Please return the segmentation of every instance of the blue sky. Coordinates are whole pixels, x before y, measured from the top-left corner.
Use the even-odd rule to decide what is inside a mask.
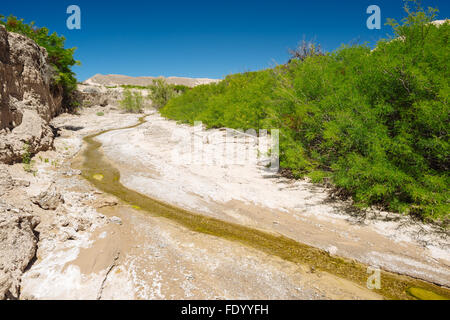
[[[76,57],[83,65],[74,69],[79,80],[84,80],[97,73],[108,74],[124,74],[134,76],[176,76],[221,78],[231,73],[257,70],[269,67],[276,63],[285,63],[288,58],[288,49],[294,47],[302,38],[315,39],[328,51],[334,50],[342,44],[356,41],[374,43],[391,32],[390,28],[383,25],[387,17],[400,19],[404,16],[402,0],[319,0],[237,1],[233,0],[185,1],[153,1],[149,0],[105,1],[64,0],[56,1],[17,1],[2,1],[0,13],[6,15],[13,14],[28,21],[35,21],[38,26],[45,26],[67,38],[66,47],[77,47]],[[66,26],[66,8],[73,4],[79,5],[82,13],[82,30],[68,30]],[[367,7],[374,4],[381,8],[383,24],[381,30],[370,30],[366,27]],[[425,6],[439,7],[440,11],[438,18],[450,18],[450,0],[422,0]]]

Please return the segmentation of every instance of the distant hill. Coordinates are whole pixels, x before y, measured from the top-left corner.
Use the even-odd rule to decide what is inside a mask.
[[[184,85],[189,87],[193,87],[204,84],[207,84],[221,81],[217,79],[199,78],[170,77],[166,78],[162,77],[134,77],[122,75],[106,75],[98,74],[84,81],[85,84],[95,85],[96,84],[111,86],[118,85],[129,85],[144,86],[151,85],[155,79],[165,79],[169,84],[180,85]]]

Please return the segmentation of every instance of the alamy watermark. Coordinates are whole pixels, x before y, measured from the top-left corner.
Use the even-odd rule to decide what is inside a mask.
[[[375,5],[371,5],[367,8],[366,13],[371,15],[369,17],[366,23],[367,27],[370,31],[375,29],[380,30],[381,28],[381,10],[379,6]]]
[[[80,30],[81,28],[81,8],[77,5],[71,5],[67,7],[66,13],[70,15],[67,19],[66,25],[69,30],[75,30],[73,29]],[[367,28],[370,30],[375,30],[373,29],[380,30],[381,28],[381,8],[377,5],[370,5],[365,12],[370,15],[366,22]]]
[[[371,275],[368,277],[366,285],[369,290],[380,289],[381,289],[381,272],[380,268],[376,267],[368,267],[367,269],[367,273]]]
[[[75,30],[73,29],[80,30],[81,28],[81,10],[79,6],[75,5],[71,5],[67,7],[66,13],[70,15],[67,19],[66,21],[66,25],[69,30]]]
[[[279,172],[279,129],[265,130],[259,130],[258,133],[255,129],[243,130],[237,130],[226,128],[211,131],[205,130],[202,122],[195,122],[188,135],[184,128],[175,129],[170,140],[177,145],[172,149],[171,155],[172,161],[177,164],[186,165],[198,164],[201,165],[235,165],[258,164],[266,167],[269,172]]]

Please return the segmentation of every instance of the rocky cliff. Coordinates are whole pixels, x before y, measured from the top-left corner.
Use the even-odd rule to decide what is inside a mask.
[[[19,34],[7,32],[4,26],[0,25],[0,153],[0,163],[13,163],[21,160],[25,149],[32,153],[47,150],[52,147],[53,135],[48,123],[54,116],[60,112],[62,105],[62,89],[52,83],[53,69],[49,63],[47,51],[28,38]]]

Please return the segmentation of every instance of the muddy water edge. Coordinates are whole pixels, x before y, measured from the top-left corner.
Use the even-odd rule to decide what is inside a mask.
[[[366,286],[368,275],[367,270],[368,266],[352,260],[331,255],[327,252],[295,241],[286,237],[205,216],[176,207],[141,194],[122,185],[120,181],[120,172],[103,155],[101,150],[102,144],[94,138],[107,132],[134,128],[146,123],[145,116],[139,119],[137,124],[127,127],[102,131],[84,138],[86,145],[82,154],[83,159],[79,163],[83,177],[101,191],[113,195],[125,203],[155,217],[163,217],[171,220],[195,232],[206,234],[237,242],[294,263],[332,274],[341,278],[349,280],[362,286]],[[450,289],[410,277],[389,272],[381,271],[381,288],[373,290],[387,299],[450,299]]]

